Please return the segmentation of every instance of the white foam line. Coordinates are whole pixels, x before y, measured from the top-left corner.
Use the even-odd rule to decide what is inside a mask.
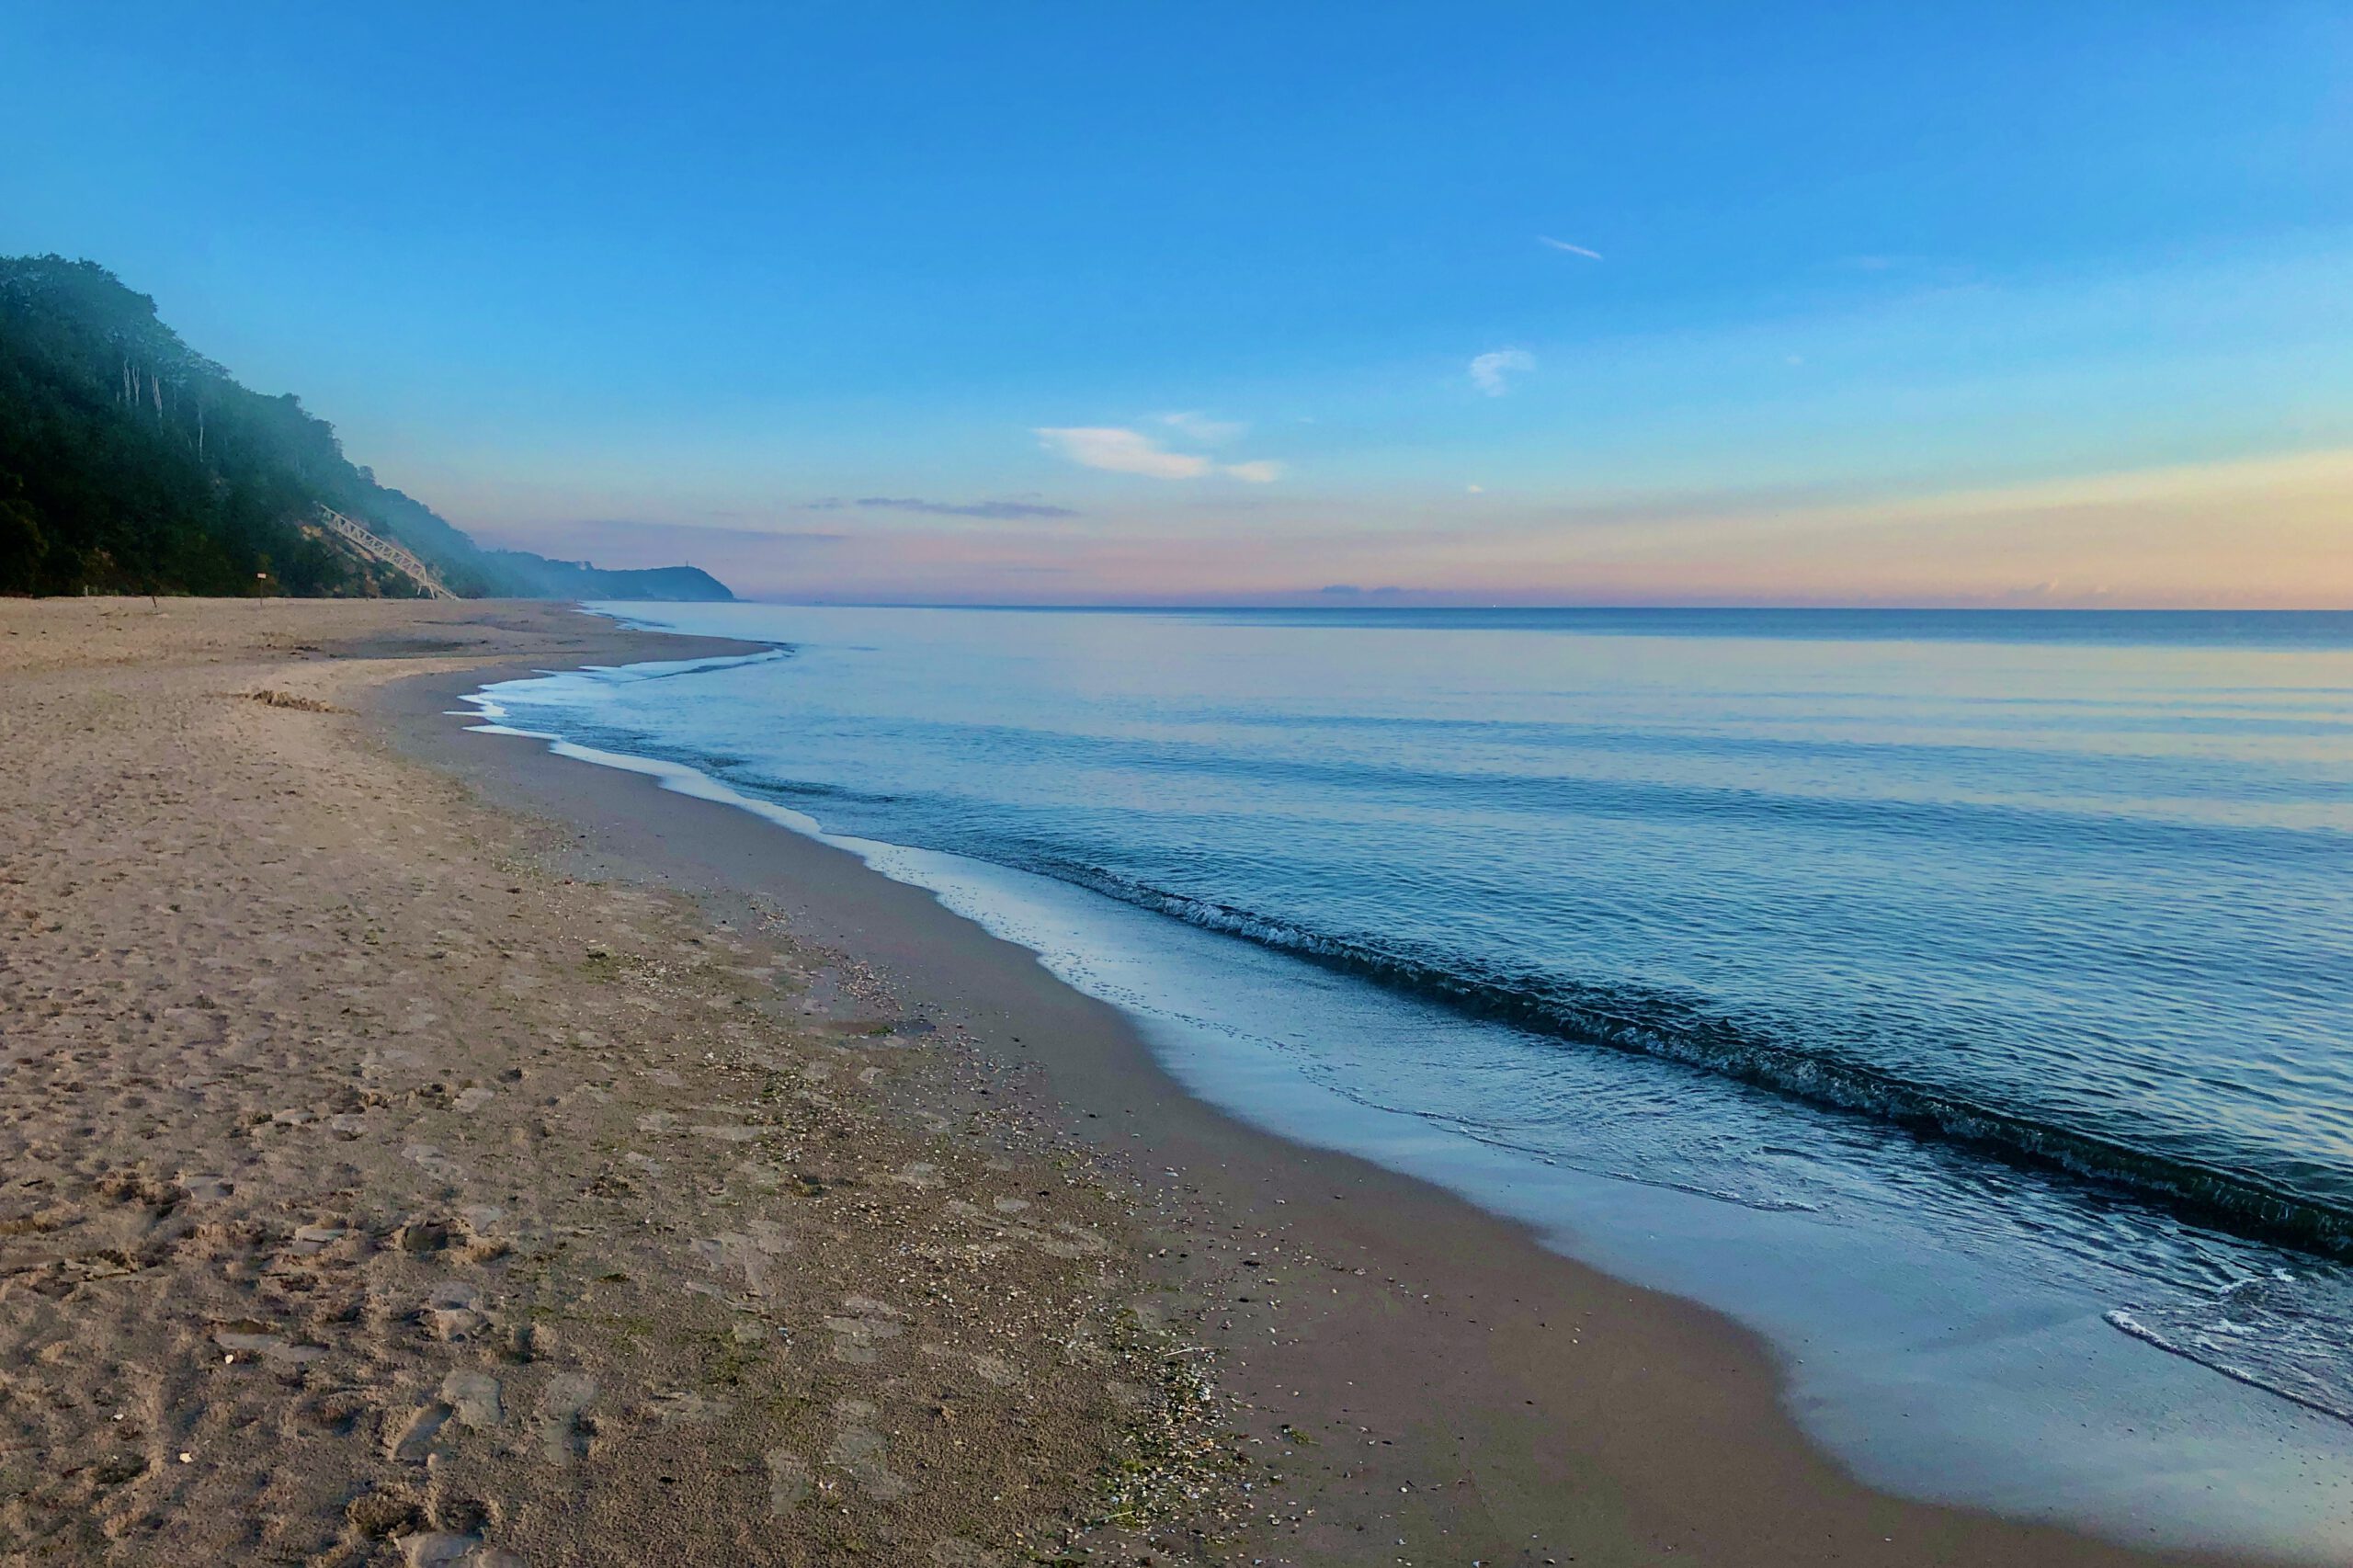
[[[468,732],[538,740],[554,755],[655,779],[663,790],[742,810],[803,836],[852,854],[879,873],[903,884],[923,888],[939,897],[939,890],[922,881],[905,862],[914,852],[906,846],[828,832],[813,816],[745,794],[688,765],[587,746],[551,733],[531,731],[501,722],[509,714],[484,690],[460,699],[475,706],[473,714],[492,722],[467,725]]]
[[[2125,1309],[2112,1309],[2101,1314],[2108,1324],[2139,1342],[2320,1415],[2353,1424],[2353,1414],[2314,1398],[2305,1396],[2234,1364],[2200,1354],[2142,1323]]]

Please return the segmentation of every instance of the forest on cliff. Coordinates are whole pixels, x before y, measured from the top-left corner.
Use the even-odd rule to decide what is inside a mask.
[[[347,460],[333,427],[290,393],[272,396],[248,390],[159,320],[155,303],[95,263],[53,256],[0,258],[0,592],[42,594],[94,592],[404,596],[422,591],[407,575],[341,543],[318,520],[327,507],[415,551],[450,590],[466,597],[723,599],[732,597],[721,583],[691,566],[615,572],[520,551],[483,550],[448,519]]]

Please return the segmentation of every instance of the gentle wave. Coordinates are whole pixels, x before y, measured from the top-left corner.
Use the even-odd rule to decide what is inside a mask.
[[[1819,1106],[1875,1118],[1912,1131],[1971,1144],[2023,1162],[2115,1186],[2242,1235],[2290,1244],[2336,1258],[2353,1258],[2353,1210],[2198,1163],[2143,1150],[1971,1100],[1961,1096],[1755,1034],[1673,998],[1613,992],[1596,997],[1563,995],[1573,982],[1493,980],[1312,930],[1252,912],[1159,889],[1098,867],[1047,858],[1023,866],[1176,919],[1307,959],[1328,968],[1536,1033],[1680,1062]]]
[[[2210,821],[2118,810],[2095,812],[1998,801],[1794,792],[1761,788],[1571,776],[1464,771],[1268,755],[1239,756],[1214,746],[1055,733],[1047,729],[934,719],[904,725],[947,751],[1021,757],[1040,763],[1201,778],[1222,782],[1342,789],[1438,803],[1456,812],[1469,803],[1532,817],[1574,816],[1646,823],[1676,818],[1715,824],[1740,821],[1936,844],[1961,842],[2035,849],[2096,843],[2104,852],[2322,860],[2353,866],[2353,834],[2324,826],[2297,827]],[[768,787],[798,791],[813,786],[780,781]]]
[[[655,661],[619,666],[585,666],[578,674],[599,684],[628,685],[700,675],[724,669],[775,662],[794,657],[799,651],[794,644],[777,642],[753,653],[716,655],[676,661]]]
[[[1552,973],[1476,973],[1452,955],[1420,955],[1328,933],[1243,907],[1177,892],[1071,856],[1055,843],[990,834],[987,847],[961,844],[961,851],[1078,885],[1120,901],[1531,1033],[1671,1061],[1811,1104],[1901,1127],[1915,1134],[1972,1146],[2017,1162],[2120,1188],[2173,1211],[2251,1239],[2284,1244],[2336,1259],[2353,1259],[2353,1207],[2188,1158],[2147,1150],[1793,1043],[1712,1015],[1704,999],[1584,983]],[[736,787],[782,802],[874,806],[908,805],[904,795],[781,778],[713,748],[648,747],[643,737],[613,736],[620,749],[649,750],[729,778]],[[2347,835],[2268,828],[2204,829],[2179,823],[2143,823],[2143,829],[2178,840],[2204,835],[2296,840],[2305,854],[2335,852]],[[1971,809],[1980,834],[1995,820],[2041,813]],[[1706,791],[1719,811],[1735,791]],[[2112,848],[2118,824],[2101,824]]]

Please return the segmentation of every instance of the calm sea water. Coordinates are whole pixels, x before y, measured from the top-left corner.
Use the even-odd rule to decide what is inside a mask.
[[[2084,1307],[2109,1346],[2323,1422],[2353,1422],[2353,616],[1665,611],[1041,612],[621,606],[635,619],[776,644],[759,659],[559,676],[495,691],[506,723],[610,751],[665,759],[843,836],[953,858],[966,899],[1013,908],[996,870],[1085,894],[1021,894],[1074,978],[1267,1054],[1318,1092],[1512,1162],[1665,1192],[1808,1235],[1867,1235],[1949,1279],[1970,1272]]]

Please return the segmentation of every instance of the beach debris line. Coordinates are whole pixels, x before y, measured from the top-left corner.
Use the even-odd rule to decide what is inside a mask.
[[[266,687],[243,694],[246,699],[271,707],[321,713],[336,713],[349,711],[326,701],[275,688]]]

